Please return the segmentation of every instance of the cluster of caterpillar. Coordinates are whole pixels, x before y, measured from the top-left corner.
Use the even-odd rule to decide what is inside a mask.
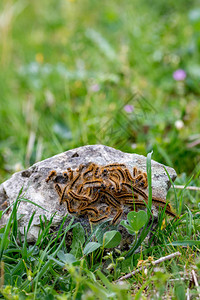
[[[123,213],[124,206],[138,207],[136,206],[145,206],[148,202],[148,194],[144,191],[148,188],[147,174],[134,167],[132,176],[126,165],[117,163],[100,166],[94,163],[89,163],[85,165],[81,165],[75,170],[69,168],[60,175],[59,176],[55,170],[51,171],[46,180],[46,182],[53,181],[56,190],[59,196],[59,204],[65,203],[68,211],[71,214],[87,214],[91,223],[96,223],[102,220],[109,218],[112,212],[116,212],[111,223],[115,224],[119,220]],[[169,203],[167,204],[164,200],[153,197],[152,202],[155,207],[166,207],[166,213],[174,217],[176,217]]]

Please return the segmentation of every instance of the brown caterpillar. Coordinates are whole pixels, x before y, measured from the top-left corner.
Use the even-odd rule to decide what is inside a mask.
[[[54,170],[52,170],[48,176],[45,181],[48,183],[53,177],[57,176],[57,172]]]
[[[94,223],[104,220],[112,216],[112,223],[116,224],[123,214],[124,206],[130,206],[134,205],[135,207],[146,206],[148,203],[148,194],[147,190],[148,184],[146,171],[145,173],[133,166],[133,172],[131,173],[125,164],[120,164],[116,163],[100,166],[91,162],[85,165],[82,164],[73,171],[70,167],[61,175],[67,180],[59,181],[58,180],[57,172],[53,169],[45,180],[48,184],[53,179],[54,183],[55,189],[59,197],[59,204],[65,203],[69,213],[74,213],[79,214],[84,213],[88,215],[90,221]],[[152,204],[157,208],[164,208],[166,205],[166,213],[172,217],[176,216],[172,209],[171,205],[164,200],[153,197],[152,200]],[[102,203],[107,206],[106,213],[101,210]],[[55,175],[57,179],[54,179]]]

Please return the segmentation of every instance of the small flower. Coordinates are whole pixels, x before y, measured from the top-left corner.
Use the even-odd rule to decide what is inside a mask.
[[[128,113],[132,113],[134,109],[133,105],[130,105],[128,104],[124,106],[124,110]]]
[[[126,258],[124,257],[120,257],[116,259],[117,263],[118,261],[122,261]]]
[[[35,57],[35,60],[39,63],[43,63],[44,61],[44,57],[42,53],[37,53]]]
[[[106,269],[109,270],[113,270],[115,265],[112,263],[111,264],[110,263]]]
[[[15,164],[13,169],[14,169],[15,172],[18,172],[23,170],[24,168],[21,162],[19,162]]]
[[[137,144],[136,143],[132,143],[131,146],[132,149],[136,149],[137,148]]]
[[[98,92],[100,90],[100,86],[97,84],[93,84],[92,86],[91,84],[90,90],[93,92]]]
[[[184,122],[181,120],[177,120],[176,122],[175,120],[175,125],[176,129],[181,130],[184,126]]]
[[[186,77],[187,76],[185,71],[183,69],[180,69],[176,70],[173,74],[173,76],[174,80],[179,81],[183,81]]]
[[[104,256],[103,259],[105,260],[110,258],[110,256],[106,255],[108,256]]]
[[[119,254],[120,255],[121,255],[121,251],[119,249],[115,249],[115,252]]]
[[[148,273],[148,269],[146,268],[144,268],[144,274],[147,275]]]

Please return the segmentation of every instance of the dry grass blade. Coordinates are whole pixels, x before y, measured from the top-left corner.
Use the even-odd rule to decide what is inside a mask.
[[[32,154],[34,146],[36,135],[34,131],[31,131],[29,137],[28,144],[27,144],[26,159],[26,165],[29,165],[30,163],[31,154]]]
[[[187,288],[186,297],[187,300],[190,300],[190,295],[189,290],[190,292],[189,288]]]
[[[200,291],[198,282],[195,271],[193,270],[191,271],[192,277],[192,278],[196,287],[199,294],[199,300],[200,298]]]
[[[178,252],[173,253],[169,255],[162,257],[155,261],[151,262],[154,265],[156,265],[170,259],[174,258],[176,256],[181,256],[181,254],[178,250]],[[143,270],[144,267],[141,267],[135,270],[136,271],[131,272],[115,281],[116,282],[122,281],[131,277],[137,273],[138,273]]]
[[[190,186],[189,186],[185,188],[185,186],[181,185],[174,185],[174,188],[177,189],[184,189],[189,190],[200,191],[200,187]]]
[[[4,284],[4,261],[1,261],[0,270],[0,276],[1,274],[0,281],[0,288],[2,288]]]

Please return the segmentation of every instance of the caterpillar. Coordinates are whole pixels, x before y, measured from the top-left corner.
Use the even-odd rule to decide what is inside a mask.
[[[54,170],[52,170],[48,176],[45,181],[46,181],[47,184],[53,177],[57,176],[57,172]]]
[[[112,216],[112,223],[116,224],[122,216],[124,209],[124,207],[132,205],[139,206],[146,206],[148,203],[148,195],[145,190],[148,188],[147,174],[136,167],[133,167],[132,175],[125,164],[116,163],[100,166],[92,162],[88,164],[82,164],[73,171],[70,167],[65,171],[64,171],[62,176],[57,176],[57,172],[54,170],[51,171],[46,179],[47,184],[56,176],[56,178],[64,176],[65,180],[54,180],[54,186],[59,198],[59,204],[65,203],[69,213],[73,213],[80,214],[85,213],[88,215],[91,222],[96,223]],[[176,216],[170,204],[165,202],[165,200],[152,197],[152,203],[157,208],[166,208],[166,213],[172,217]],[[101,209],[102,205],[106,204],[107,206],[105,214]]]

